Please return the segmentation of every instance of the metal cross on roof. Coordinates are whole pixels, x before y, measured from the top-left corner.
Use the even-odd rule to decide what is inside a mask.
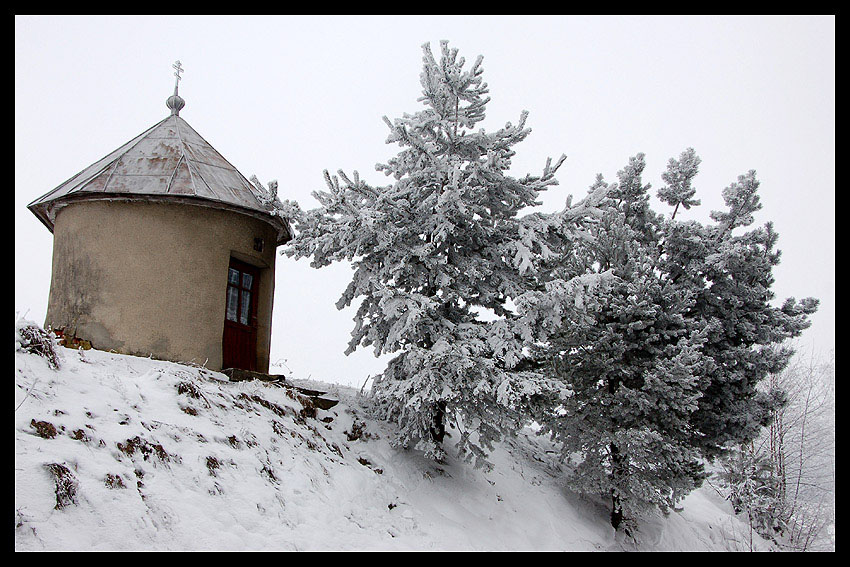
[[[175,70],[174,74],[176,78],[174,92],[175,93],[166,100],[166,105],[171,111],[172,115],[179,115],[179,111],[185,106],[185,102],[178,94],[179,81],[181,80],[181,74],[183,70],[181,62],[178,59],[172,66]]]
[[[177,95],[179,82],[181,78],[180,74],[184,71],[182,67],[181,63],[178,59],[172,66],[175,70],[174,74],[176,78],[175,87],[175,95]]]

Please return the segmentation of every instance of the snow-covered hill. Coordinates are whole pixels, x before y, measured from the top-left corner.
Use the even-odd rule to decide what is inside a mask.
[[[21,350],[16,330],[15,375],[15,546],[17,550],[741,550],[749,548],[749,530],[709,486],[685,498],[682,511],[645,520],[637,542],[617,538],[609,525],[605,504],[583,500],[565,490],[557,462],[546,458],[545,442],[530,432],[500,445],[492,456],[494,469],[487,473],[450,458],[442,465],[424,459],[417,451],[394,451],[387,442],[393,425],[368,419],[353,389],[321,383],[297,384],[323,390],[341,403],[323,411],[294,389],[259,381],[230,382],[223,374],[196,367],[96,351],[59,349],[59,367],[55,370],[44,357]],[[756,535],[756,549],[770,549]]]

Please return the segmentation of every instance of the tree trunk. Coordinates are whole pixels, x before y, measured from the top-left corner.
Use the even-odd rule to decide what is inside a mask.
[[[445,436],[445,419],[446,403],[440,400],[437,404],[437,409],[434,416],[433,423],[430,431],[432,438],[436,443],[441,445]]]
[[[615,530],[618,530],[624,519],[622,504],[619,492],[619,487],[624,475],[624,457],[620,454],[619,449],[616,444],[612,443],[610,447],[612,463],[612,468],[611,477],[612,483],[611,494],[612,498],[611,523]]]
[[[621,524],[624,518],[620,498],[616,488],[612,488],[611,492],[612,496],[611,524],[616,531]]]

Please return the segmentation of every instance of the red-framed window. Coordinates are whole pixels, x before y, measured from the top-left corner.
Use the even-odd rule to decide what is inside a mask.
[[[226,302],[226,320],[235,323],[248,326],[256,326],[256,291],[258,283],[258,270],[253,266],[231,259],[228,275]]]

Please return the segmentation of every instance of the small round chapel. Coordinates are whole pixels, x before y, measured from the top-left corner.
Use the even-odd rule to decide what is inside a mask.
[[[249,181],[188,124],[179,114],[186,102],[177,94],[182,69],[177,61],[175,93],[166,100],[170,115],[27,206],[54,235],[51,285],[45,326],[91,343],[97,349],[201,365],[214,370],[232,368],[268,372],[277,247],[291,239],[289,222],[276,214],[268,195]]]

